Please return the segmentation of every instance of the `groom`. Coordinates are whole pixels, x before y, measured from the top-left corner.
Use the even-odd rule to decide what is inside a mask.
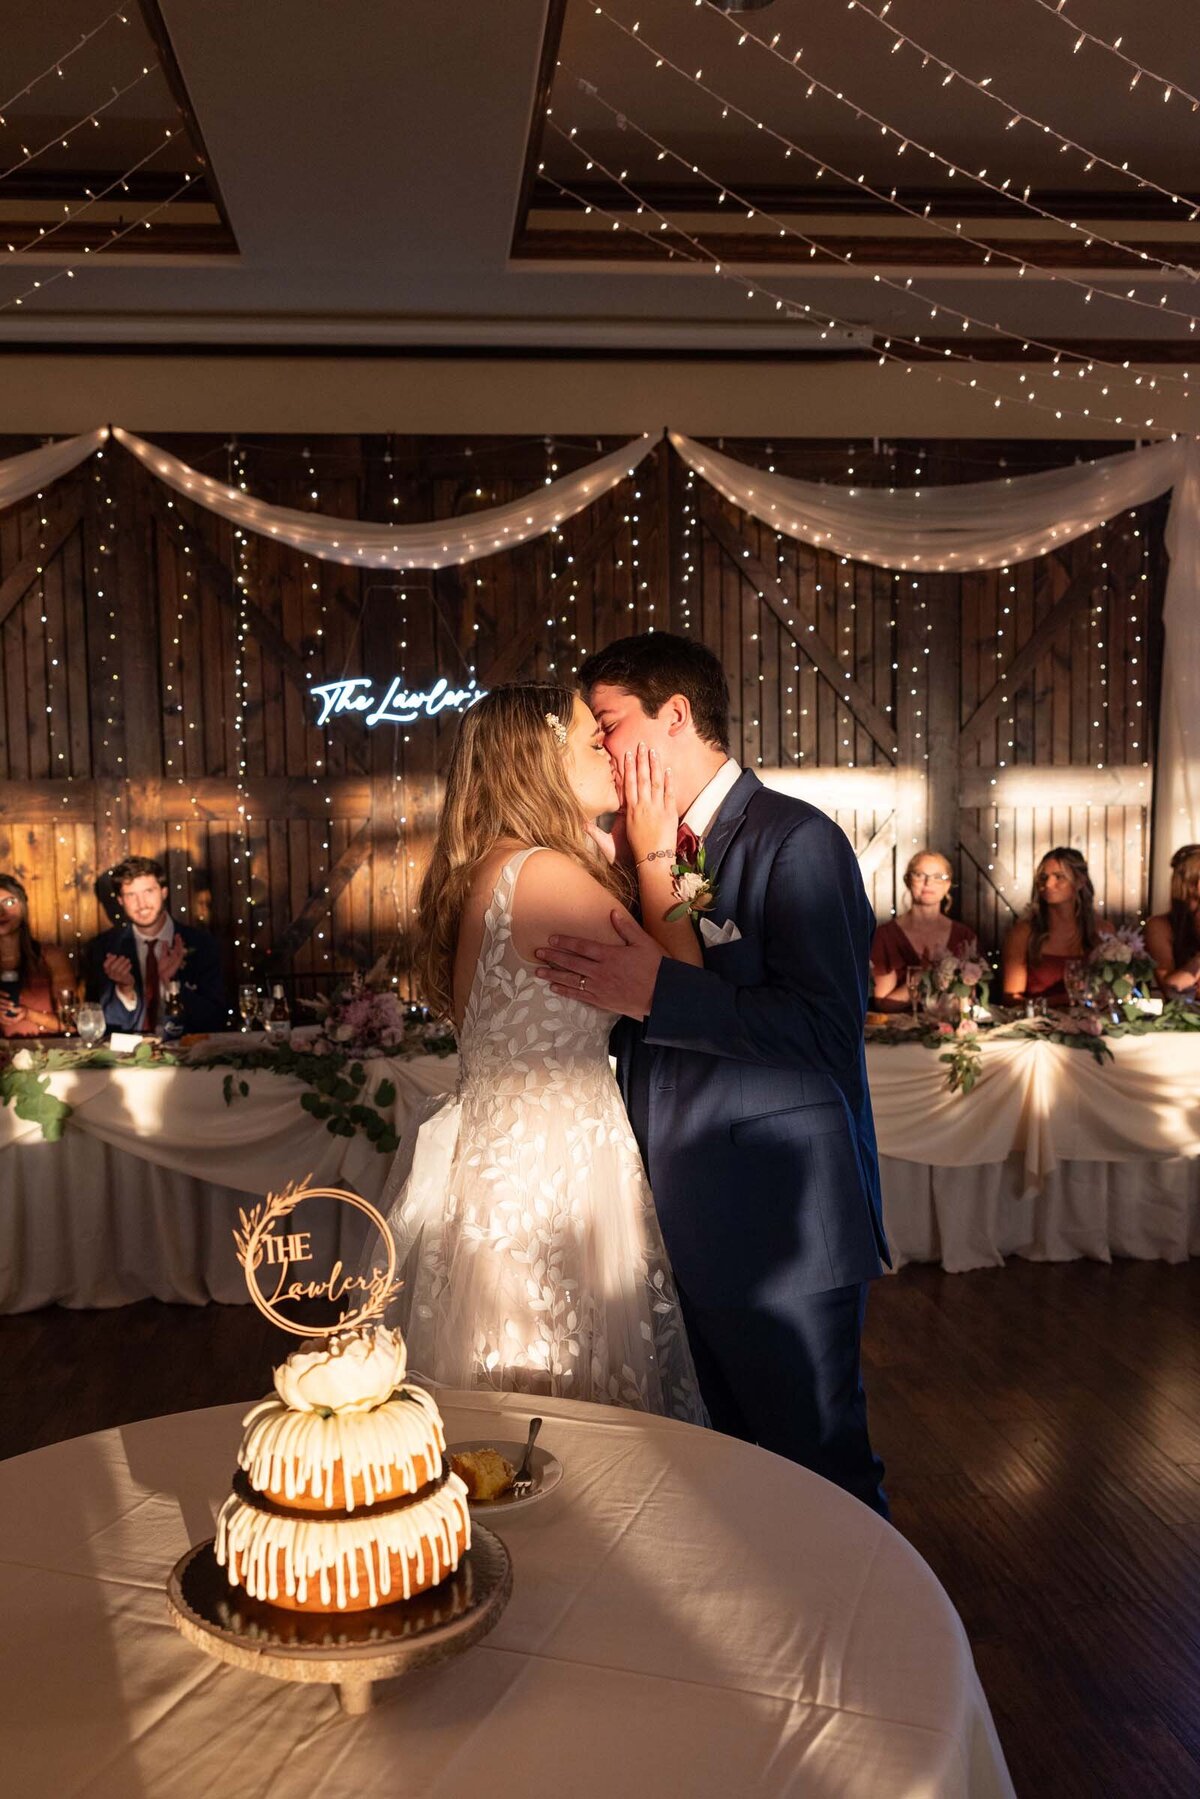
[[[622,639],[585,660],[579,677],[620,777],[626,752],[645,742],[670,769],[682,814],[679,853],[690,861],[700,840],[715,893],[700,968],[668,958],[650,936],[613,912],[622,947],[557,936],[538,954],[556,993],[625,1015],[615,1041],[623,1094],[654,1194],[706,1405],[715,1428],[765,1447],[823,1474],[886,1516],[881,1464],[870,1449],[859,1362],[866,1287],[887,1258],[863,1040],[872,916],[852,848],[840,828],[809,803],[773,792],[729,756],[729,689],[719,660],[697,641],[658,632]]]

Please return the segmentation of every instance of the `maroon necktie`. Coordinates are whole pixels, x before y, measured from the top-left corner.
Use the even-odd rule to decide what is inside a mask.
[[[157,1029],[160,998],[160,974],[157,951],[159,946],[156,938],[147,944],[144,990],[144,1016],[143,1029],[149,1033]]]
[[[699,851],[700,841],[695,832],[684,823],[680,823],[677,834],[676,855],[678,860],[694,865]]]

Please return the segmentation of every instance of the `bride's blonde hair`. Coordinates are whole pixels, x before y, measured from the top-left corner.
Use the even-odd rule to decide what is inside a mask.
[[[565,686],[531,683],[498,687],[485,695],[461,718],[446,778],[445,796],[433,853],[420,890],[415,965],[420,999],[448,1018],[453,1011],[453,969],[462,910],[478,866],[502,839],[552,849],[569,856],[624,903],[629,897],[623,875],[596,852],[586,831],[583,809],[567,778],[565,732],[572,719],[575,692]]]

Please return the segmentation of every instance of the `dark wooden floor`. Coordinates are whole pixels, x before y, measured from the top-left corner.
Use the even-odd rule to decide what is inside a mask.
[[[896,1523],[935,1569],[964,1618],[1020,1799],[1177,1799],[1200,1792],[1200,1273],[1199,1261],[1177,1268],[1151,1263],[1027,1265],[961,1277],[915,1267],[876,1285],[867,1321],[867,1374],[873,1433],[887,1464]],[[266,1389],[282,1339],[251,1307],[191,1309],[148,1303],[108,1312],[48,1311],[0,1319],[0,1455],[13,1455],[64,1437],[153,1415],[253,1396]]]

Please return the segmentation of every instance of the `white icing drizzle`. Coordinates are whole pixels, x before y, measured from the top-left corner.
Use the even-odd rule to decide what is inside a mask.
[[[247,1413],[238,1460],[256,1490],[282,1492],[289,1500],[305,1492],[332,1508],[334,1475],[339,1465],[343,1471],[346,1510],[354,1509],[353,1480],[361,1477],[367,1506],[382,1497],[414,1490],[439,1474],[445,1442],[441,1417],[431,1396],[422,1387],[402,1386],[397,1395],[370,1411],[322,1416],[317,1413],[292,1411],[276,1398],[266,1399]],[[418,1480],[415,1461],[422,1456],[427,1467]]]
[[[365,1564],[368,1600],[373,1607],[441,1582],[458,1565],[458,1535],[464,1535],[464,1549],[470,1545],[470,1522],[465,1485],[452,1473],[443,1487],[425,1499],[395,1512],[344,1520],[286,1518],[260,1511],[231,1494],[218,1514],[216,1560],[228,1569],[231,1586],[242,1585],[251,1597],[269,1602],[279,1599],[281,1568],[284,1594],[304,1605],[315,1583],[322,1604],[346,1610],[348,1600],[360,1597],[359,1551]],[[402,1590],[393,1594],[390,1555],[400,1558]]]

